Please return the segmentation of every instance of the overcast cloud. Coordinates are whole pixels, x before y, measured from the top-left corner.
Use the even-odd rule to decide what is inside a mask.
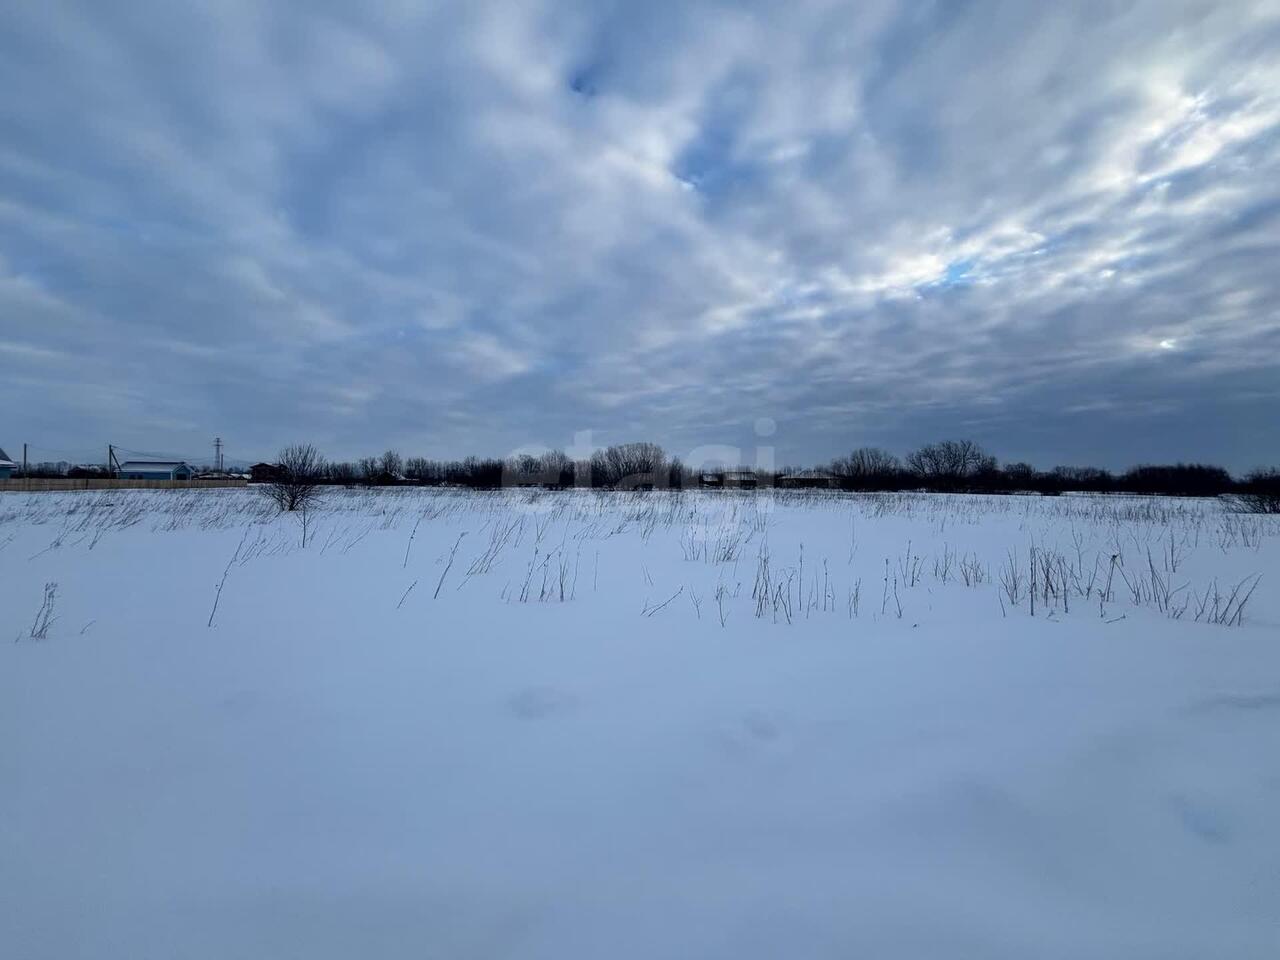
[[[96,452],[109,441],[143,450],[202,453],[219,433],[233,456],[254,459],[301,438],[340,458],[396,447],[411,455],[504,454],[520,446],[654,439],[680,454],[704,444],[777,444],[779,461],[818,461],[867,442],[901,451],[944,436],[975,437],[1004,459],[1120,466],[1143,460],[1206,458],[1239,469],[1280,459],[1280,10],[1278,2],[674,2],[346,3],[45,3],[6,3],[0,21],[0,447]],[[776,434],[757,440],[759,419],[776,420]]]

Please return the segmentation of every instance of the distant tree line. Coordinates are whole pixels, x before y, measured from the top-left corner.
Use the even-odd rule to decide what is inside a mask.
[[[13,470],[13,477],[18,478],[24,477],[47,479],[57,479],[62,478],[81,479],[106,478],[108,473],[105,467],[94,465],[74,465],[63,462],[42,461],[29,464],[25,473],[20,465]]]
[[[669,458],[660,446],[650,443],[628,443],[598,450],[588,459],[575,461],[560,450],[537,455],[522,455],[505,459],[470,457],[459,460],[436,460],[420,457],[405,457],[393,450],[354,461],[325,461],[321,458],[310,470],[318,484],[377,486],[408,485],[455,486],[484,489],[518,486],[557,488],[577,486],[616,489],[682,488],[696,482],[696,475],[687,470],[677,458]],[[296,446],[283,450],[276,464],[258,465],[252,479],[262,482],[274,481],[283,472],[287,461],[296,459]]]
[[[1136,466],[1119,474],[1093,467],[1059,466],[1046,471],[1022,462],[1003,464],[972,440],[947,441],[924,445],[903,458],[876,447],[861,447],[817,470],[750,471],[760,486],[783,485],[802,475],[809,485],[851,491],[925,490],[954,493],[1035,493],[1052,496],[1065,492],[1152,494],[1174,496],[1233,496],[1253,511],[1280,512],[1280,470],[1263,470],[1237,479],[1222,467],[1193,463]],[[634,490],[698,487],[703,471],[691,470],[654,443],[638,442],[605,447],[586,459],[575,460],[561,451],[503,459],[471,457],[460,460],[435,460],[422,457],[404,457],[394,450],[355,461],[326,461],[310,447],[283,450],[278,465],[260,465],[253,479],[263,482],[277,482],[298,470],[299,450],[308,451],[303,463],[308,484],[356,486],[424,485],[492,489],[505,487],[584,488]]]
[[[1059,466],[1045,472],[1023,461],[999,465],[997,460],[972,441],[945,441],[921,447],[903,460],[879,448],[862,448],[832,462],[828,468],[836,477],[840,488],[850,490],[884,490],[925,489],[944,492],[1031,493],[1053,495],[1068,491],[1099,493],[1122,493],[1179,496],[1217,496],[1264,488],[1277,482],[1277,471],[1258,471],[1238,480],[1222,467],[1193,463],[1136,466],[1118,474],[1095,467]]]

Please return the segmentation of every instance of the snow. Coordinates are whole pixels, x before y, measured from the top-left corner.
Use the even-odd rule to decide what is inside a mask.
[[[331,492],[306,518],[276,515],[252,490],[15,494],[0,496],[0,604],[12,641],[0,648],[0,945],[18,958],[677,957],[1274,958],[1280,944],[1280,541],[1277,521],[1232,515],[1216,502],[1096,498],[690,494]],[[1012,605],[999,580],[1009,553],[1029,565],[1031,544],[1084,575],[1118,555],[1131,582],[1153,569],[1177,591],[1171,608],[1115,579],[1115,595]],[[1194,620],[1208,585],[1231,586],[1262,574],[1237,627]],[[772,588],[760,617],[752,595],[767,542]],[[945,556],[969,557],[989,578],[967,587]],[[57,585],[44,639],[30,637],[49,582]]]

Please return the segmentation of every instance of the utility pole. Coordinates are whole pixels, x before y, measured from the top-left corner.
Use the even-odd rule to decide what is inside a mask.
[[[118,459],[115,457],[113,445],[108,444],[108,457],[107,470],[108,478],[114,478],[119,465]]]
[[[222,450],[223,444],[221,437],[215,437],[214,443],[215,455],[215,468],[220,474],[223,470]]]
[[[30,482],[28,466],[28,444],[24,441],[23,448],[23,474],[24,489],[29,490],[30,488]]]

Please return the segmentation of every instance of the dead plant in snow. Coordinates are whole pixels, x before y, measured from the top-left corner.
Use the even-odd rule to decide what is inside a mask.
[[[56,620],[54,613],[57,595],[58,584],[53,581],[45,583],[41,605],[30,628],[28,638],[32,640],[42,641],[47,639],[49,629]]]

